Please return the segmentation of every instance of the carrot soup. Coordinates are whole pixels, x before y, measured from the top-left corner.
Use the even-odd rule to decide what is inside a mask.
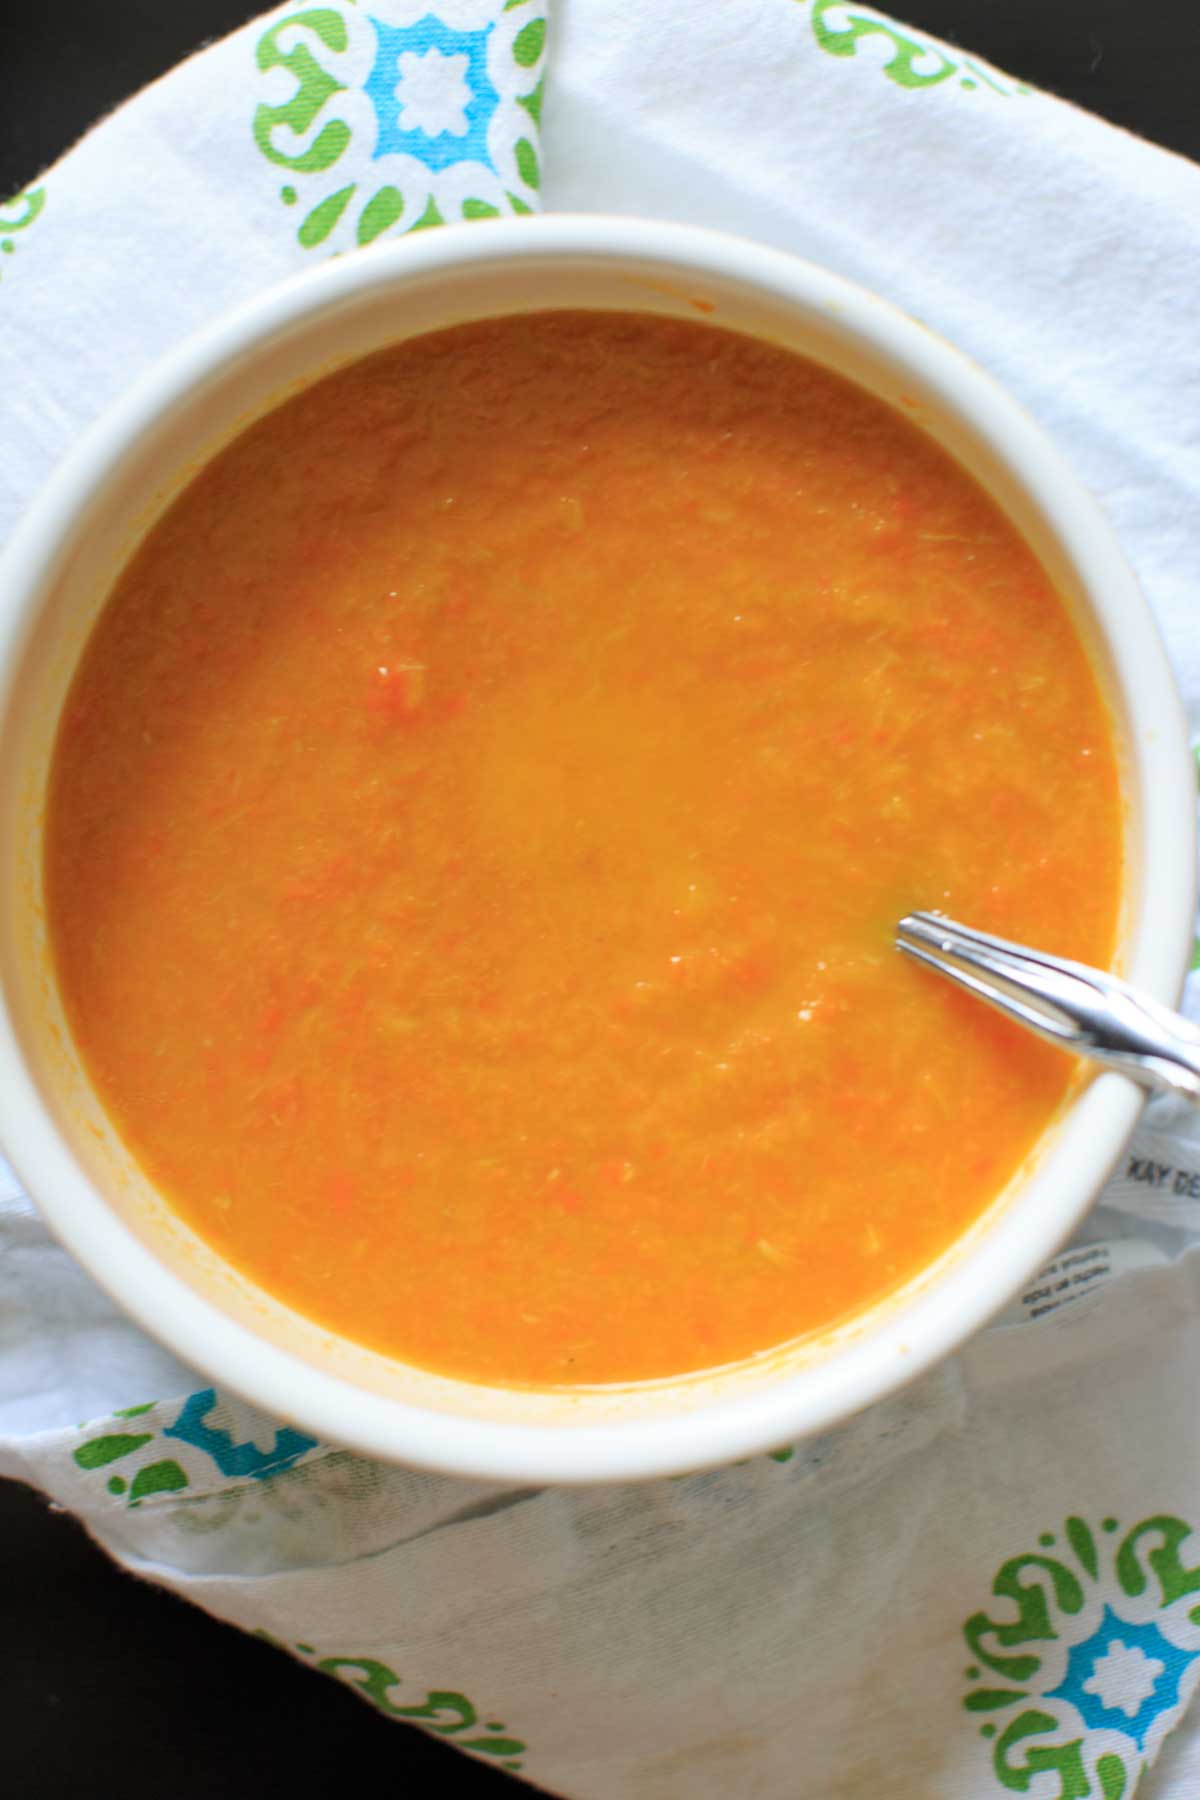
[[[59,728],[46,826],[46,904],[58,978],[80,1053],[119,1133],[178,1214],[249,1277],[320,1324],[404,1361],[460,1378],[520,1386],[624,1383],[728,1364],[850,1318],[928,1266],[979,1218],[1028,1156],[1076,1080],[1070,1061],[903,960],[891,947],[896,919],[924,907],[1096,964],[1112,956],[1121,879],[1121,805],[1111,721],[1065,607],[1023,541],[978,486],[908,420],[814,362],[712,326],[641,315],[566,312],[488,320],[408,341],[330,374],[255,423],[198,473],[125,567],[88,643]]]

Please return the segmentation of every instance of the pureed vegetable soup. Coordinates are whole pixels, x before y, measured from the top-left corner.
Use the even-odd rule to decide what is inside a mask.
[[[433,1371],[506,1384],[618,1383],[726,1364],[847,1318],[925,1267],[979,1216],[1026,1157],[1073,1083],[1070,1063],[898,956],[890,945],[897,917],[924,906],[1096,963],[1112,954],[1121,870],[1120,794],[1110,723],[1084,653],[1046,576],[986,496],[909,422],[800,357],[705,325],[607,313],[551,313],[472,324],[390,348],[322,380],[243,433],[190,483],[122,573],[87,649],[60,726],[47,827],[48,910],[59,975],[81,1054],[124,1139],[181,1215],[249,1276],[323,1325]]]

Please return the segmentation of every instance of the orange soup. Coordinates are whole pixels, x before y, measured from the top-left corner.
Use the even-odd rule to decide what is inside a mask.
[[[71,1025],[98,1092],[138,1161],[189,1224],[250,1277],[321,1324],[406,1361],[455,1376],[514,1385],[623,1383],[731,1363],[852,1316],[928,1265],[977,1219],[1029,1154],[1074,1081],[1070,1063],[895,954],[890,940],[903,912],[927,907],[1098,964],[1112,954],[1121,874],[1121,812],[1112,728],[1086,656],[1045,573],[984,493],[909,421],[800,357],[703,324],[607,313],[551,313],[472,324],[402,344],[327,376],[244,432],[192,480],[123,571],[88,646],[61,722],[48,815],[46,869],[51,937]]]

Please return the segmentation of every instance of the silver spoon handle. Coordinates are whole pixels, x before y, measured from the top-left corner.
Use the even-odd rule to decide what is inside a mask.
[[[958,924],[933,912],[908,914],[897,926],[896,946],[912,958],[931,967],[1052,1042],[1125,1075],[1147,1088],[1174,1093],[1200,1103],[1200,1031],[1188,1020],[1108,973],[1075,962],[1056,958]]]

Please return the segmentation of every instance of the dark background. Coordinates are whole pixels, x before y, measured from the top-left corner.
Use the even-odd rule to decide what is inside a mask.
[[[516,1796],[525,1790],[505,1776],[372,1712],[350,1692],[291,1663],[282,1654],[113,1569],[74,1522],[22,1487],[0,1481],[0,1789],[18,1800],[115,1800],[119,1793],[174,1800],[313,1800],[341,1790],[393,1796]],[[1017,77],[1057,93],[1184,154],[1200,159],[1200,4],[1195,0],[908,0],[894,10],[930,32],[963,44]],[[24,187],[105,112],[205,42],[244,23],[264,7],[222,0],[0,0],[0,62],[5,88],[0,115],[0,197]]]
[[[1072,100],[1185,155],[1200,159],[1200,7],[1195,0],[896,0],[890,11],[929,31],[975,51],[1007,72]],[[0,198],[23,187],[103,114],[204,43],[234,30],[267,7],[235,0],[44,0],[0,0],[0,63],[5,93],[0,112]]]

